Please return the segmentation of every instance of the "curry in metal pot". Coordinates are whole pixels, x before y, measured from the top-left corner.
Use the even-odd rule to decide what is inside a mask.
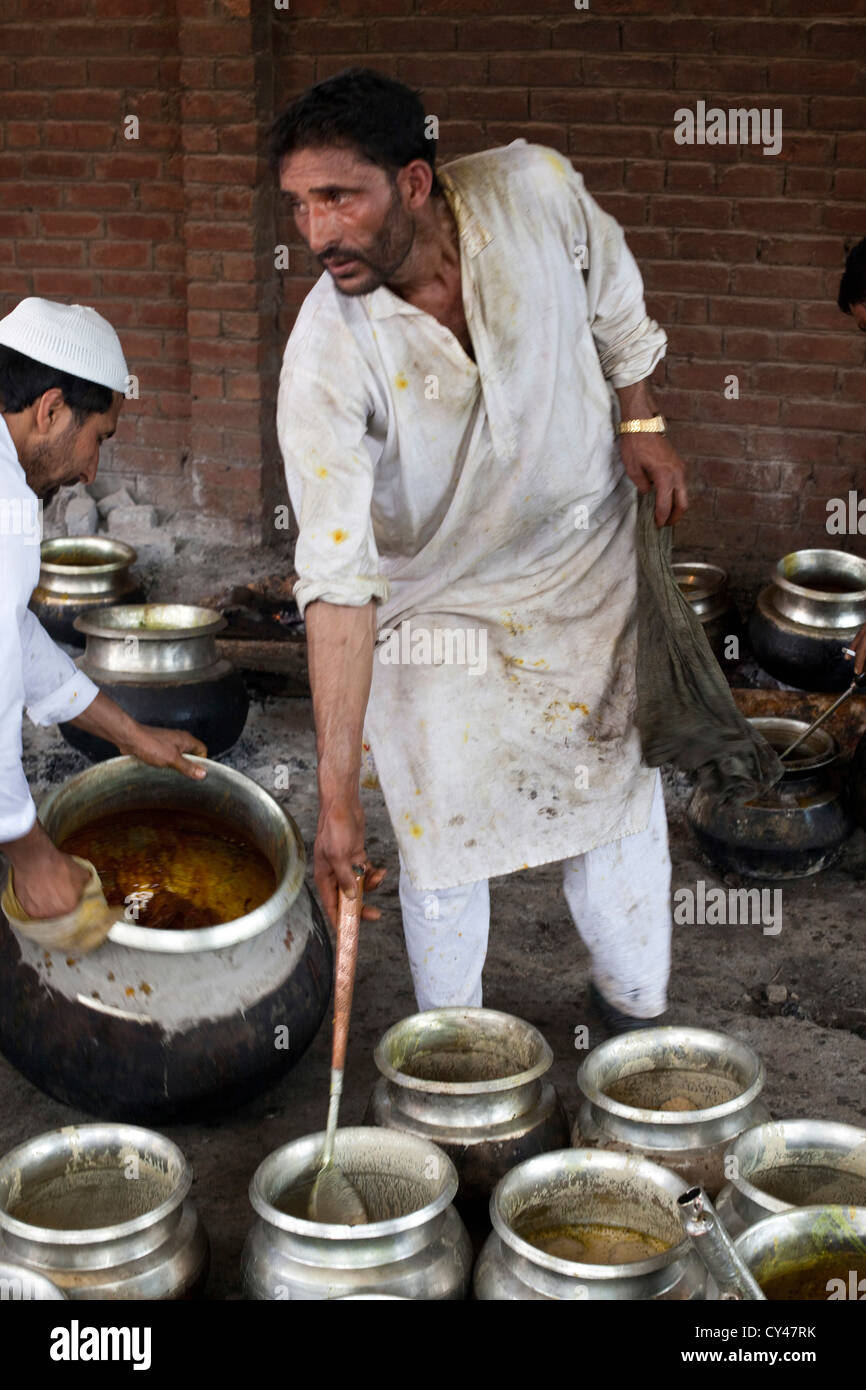
[[[227,822],[199,812],[157,807],[113,813],[95,820],[67,836],[59,846],[65,852],[90,860],[98,870],[108,904],[121,910],[127,919],[146,927],[183,931],[230,922],[256,909],[273,894],[276,884],[274,869],[263,853]]]

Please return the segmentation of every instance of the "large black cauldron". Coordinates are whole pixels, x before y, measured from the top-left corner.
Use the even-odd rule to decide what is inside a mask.
[[[230,923],[188,931],[159,930],[120,920],[103,946],[85,957],[47,951],[17,934],[0,914],[0,1052],[32,1082],[61,1101],[97,1116],[144,1123],[221,1112],[267,1088],[298,1061],[316,1034],[327,1008],[332,978],[332,950],[322,915],[304,885],[305,852],[296,827],[267,792],[234,770],[203,760],[209,776],[198,784],[171,769],[152,769],[131,758],[117,758],[84,771],[49,796],[40,808],[40,819],[56,841],[99,816],[140,807],[192,808],[229,820],[272,861],[278,883],[273,895],[256,910]]]

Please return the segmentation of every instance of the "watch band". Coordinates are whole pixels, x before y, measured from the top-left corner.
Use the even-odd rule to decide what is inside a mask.
[[[618,426],[618,434],[624,434],[645,432],[647,433],[666,433],[666,423],[664,417],[660,413],[650,418],[640,418],[621,421]]]

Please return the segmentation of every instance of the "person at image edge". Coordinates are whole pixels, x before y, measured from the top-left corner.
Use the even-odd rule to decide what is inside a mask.
[[[127,367],[119,339],[111,325],[91,308],[32,298],[23,299],[0,323],[0,850],[13,867],[16,897],[30,918],[55,918],[73,912],[80,903],[89,875],[72,857],[59,851],[39,823],[22,766],[22,710],[37,724],[70,722],[115,744],[120,751],[157,767],[173,766],[192,778],[206,775],[182,754],[206,754],[205,745],[185,732],[147,727],[135,721],[83,674],[50,637],[27,605],[40,575],[40,529],[26,524],[38,516],[38,502],[49,500],[61,486],[95,480],[101,443],[114,434],[126,387]]]

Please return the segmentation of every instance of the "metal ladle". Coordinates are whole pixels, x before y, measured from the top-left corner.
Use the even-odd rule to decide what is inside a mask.
[[[342,1170],[334,1163],[334,1147],[342,1090],[355,976],[363,895],[364,865],[352,865],[356,880],[356,898],[349,899],[341,889],[339,893],[332,1046],[329,1103],[325,1142],[318,1172],[309,1196],[308,1213],[311,1220],[331,1224],[360,1225],[368,1222],[367,1212],[360,1194]]]
[[[720,1301],[742,1300],[767,1301],[765,1296],[750,1271],[740,1257],[706,1193],[699,1187],[694,1187],[682,1193],[677,1200],[683,1227],[697,1253],[717,1286]]]
[[[778,756],[783,759],[797,748],[819,727],[856,691],[866,683],[866,669],[861,673],[855,674],[850,685],[825,712],[821,715],[787,748]],[[856,654],[850,649],[845,649],[845,654],[852,656]]]

